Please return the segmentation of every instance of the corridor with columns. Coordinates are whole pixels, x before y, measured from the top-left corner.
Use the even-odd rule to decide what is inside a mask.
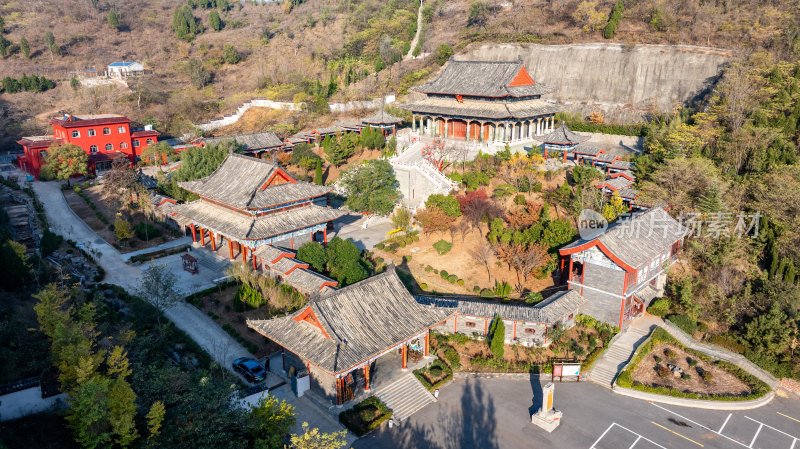
[[[412,132],[417,133],[421,136],[436,137],[459,140],[504,143],[532,140],[536,136],[544,135],[553,131],[555,122],[554,114],[523,120],[491,121],[462,118],[456,118],[433,115],[422,115],[412,114]]]

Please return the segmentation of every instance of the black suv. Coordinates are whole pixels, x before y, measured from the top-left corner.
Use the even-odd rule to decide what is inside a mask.
[[[265,369],[254,359],[242,357],[233,361],[233,368],[244,376],[249,382],[260,382],[266,379],[267,373]]]

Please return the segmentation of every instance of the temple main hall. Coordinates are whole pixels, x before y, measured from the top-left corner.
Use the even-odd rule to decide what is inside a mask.
[[[554,89],[534,81],[520,60],[507,62],[495,61],[460,61],[451,59],[436,79],[411,89],[420,98],[402,106],[412,112],[412,130],[423,136],[490,142],[513,142],[531,140],[535,136],[542,135],[553,131],[555,114],[562,110],[558,105],[541,99],[542,95],[552,93]]]
[[[329,207],[327,196],[332,188],[296,180],[278,165],[262,159],[231,153],[211,175],[195,181],[180,182],[179,186],[198,195],[200,199],[183,204],[166,201],[159,206],[164,213],[183,227],[190,229],[194,241],[204,244],[208,238],[213,250],[227,243],[231,260],[241,254],[243,262],[252,259],[253,269],[262,264],[256,250],[262,246],[288,240],[290,248],[294,246],[294,237],[311,234],[313,240],[327,241],[327,231],[332,228],[333,221],[342,216],[344,212]]]

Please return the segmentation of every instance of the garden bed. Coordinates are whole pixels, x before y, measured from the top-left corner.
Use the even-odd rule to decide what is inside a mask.
[[[264,310],[258,309],[239,312],[234,306],[234,301],[239,287],[238,283],[231,282],[189,296],[185,299],[217,322],[220,326],[258,358],[265,356],[279,349],[277,345],[257,333],[246,325],[246,320],[250,318],[262,318],[268,313]]]
[[[578,362],[588,368],[607,347],[610,341],[618,330],[588,317],[580,316],[575,319],[579,323],[567,330],[560,331],[552,331],[554,338],[547,347],[527,347],[517,344],[504,344],[503,358],[498,359],[493,356],[486,340],[473,338],[460,334],[432,334],[431,345],[432,351],[457,371],[484,373],[551,373],[554,360]],[[449,351],[454,351],[458,358],[454,362]]]
[[[375,429],[392,416],[392,412],[376,396],[371,396],[347,410],[340,413],[339,418],[340,422],[357,436],[361,436]]]
[[[445,362],[437,359],[430,364],[422,368],[413,371],[413,373],[423,386],[430,391],[432,391],[440,387],[451,380],[453,377],[453,371]]]
[[[750,400],[762,397],[770,389],[765,383],[736,366],[685,347],[664,330],[658,327],[649,339],[637,351],[631,362],[616,380],[618,386],[656,394],[694,399],[704,399],[728,401]]]

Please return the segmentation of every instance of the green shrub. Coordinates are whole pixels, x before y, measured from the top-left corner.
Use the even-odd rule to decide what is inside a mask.
[[[438,366],[433,366],[427,371],[429,372],[432,379],[436,379],[440,378],[443,372],[442,368]]]
[[[699,332],[705,333],[709,332],[709,327],[706,323],[698,321],[697,324],[697,328]]]
[[[143,240],[147,240],[159,237],[161,236],[161,231],[153,225],[143,222],[139,222],[134,228],[135,233],[138,239]]]
[[[635,370],[635,365],[631,365],[630,367],[619,374],[616,380],[617,385],[623,388],[631,388],[633,383],[631,371]]]
[[[476,293],[480,292],[481,290],[481,289],[478,285],[474,285],[472,291]]]
[[[681,374],[681,378],[684,380],[689,380],[691,379],[691,375],[685,372]]]
[[[457,282],[459,277],[453,274],[449,274],[451,275],[447,276],[447,281],[451,283],[452,284]]]
[[[49,229],[45,229],[42,237],[40,243],[40,248],[41,256],[45,258],[52,254],[59,247],[63,240],[63,237],[50,231]]]
[[[462,279],[458,279],[457,282],[458,285],[460,286],[464,286],[465,281]]]
[[[660,364],[657,368],[657,375],[662,378],[667,378],[671,376],[671,370],[665,366],[661,365]]]
[[[429,265],[425,267],[425,271],[428,272],[429,272],[433,271],[433,267],[432,267]]]
[[[696,367],[698,363],[698,360],[693,358],[688,358],[687,362],[689,366],[694,367]]]
[[[494,298],[494,293],[489,289],[485,288],[480,291],[480,296],[486,298]]]
[[[656,355],[654,355],[654,361],[658,364],[660,364],[661,363],[663,359],[660,357]]]
[[[434,269],[433,272],[435,274],[439,274],[439,273],[438,269]]]
[[[743,345],[733,340],[728,338],[721,335],[711,335],[708,341],[712,344],[731,351],[736,353],[743,354],[746,352],[747,348]]]
[[[419,286],[421,290],[426,291],[428,290],[428,285],[425,283],[420,283]]]
[[[531,191],[535,193],[539,193],[542,192],[543,185],[542,184],[540,181],[535,181],[531,186]]]
[[[668,298],[659,298],[654,300],[647,309],[648,312],[656,316],[662,317],[666,316],[669,312],[671,307],[671,300]]]
[[[339,421],[359,437],[375,429],[392,416],[392,412],[375,396],[371,396],[347,410],[339,414]]]
[[[382,241],[380,244],[379,242],[376,246],[377,249],[382,250],[385,248],[385,245]]]
[[[499,315],[495,315],[491,325],[489,333],[490,337],[490,349],[495,359],[502,359],[504,354],[505,336],[505,326],[503,321]]]
[[[702,379],[706,382],[709,383],[713,382],[713,374],[709,371],[704,369],[701,375]]]
[[[449,273],[445,270],[441,270],[439,273],[439,274],[442,279],[446,279],[448,277]]]
[[[685,332],[690,336],[697,332],[697,323],[695,319],[687,315],[681,314],[674,314],[668,316],[668,320],[676,326]]]
[[[450,251],[452,248],[452,243],[448,242],[445,240],[440,240],[438,241],[432,245],[434,249],[436,249],[439,254],[439,255],[443,255]]]
[[[403,256],[403,260],[406,264],[407,263],[412,260],[412,256],[410,255],[405,255],[407,256]]]
[[[514,199],[514,204],[519,205],[525,205],[527,202],[525,195],[521,194],[517,194]]]
[[[672,360],[676,359],[677,355],[677,354],[674,350],[667,348],[664,352],[665,357],[668,359]]]
[[[543,299],[541,293],[537,292],[530,292],[527,296],[525,300],[526,303],[532,305],[536,304],[542,301]]]
[[[444,357],[446,361],[453,370],[458,370],[461,368],[460,359],[459,355],[455,349],[449,346],[444,349]]]

